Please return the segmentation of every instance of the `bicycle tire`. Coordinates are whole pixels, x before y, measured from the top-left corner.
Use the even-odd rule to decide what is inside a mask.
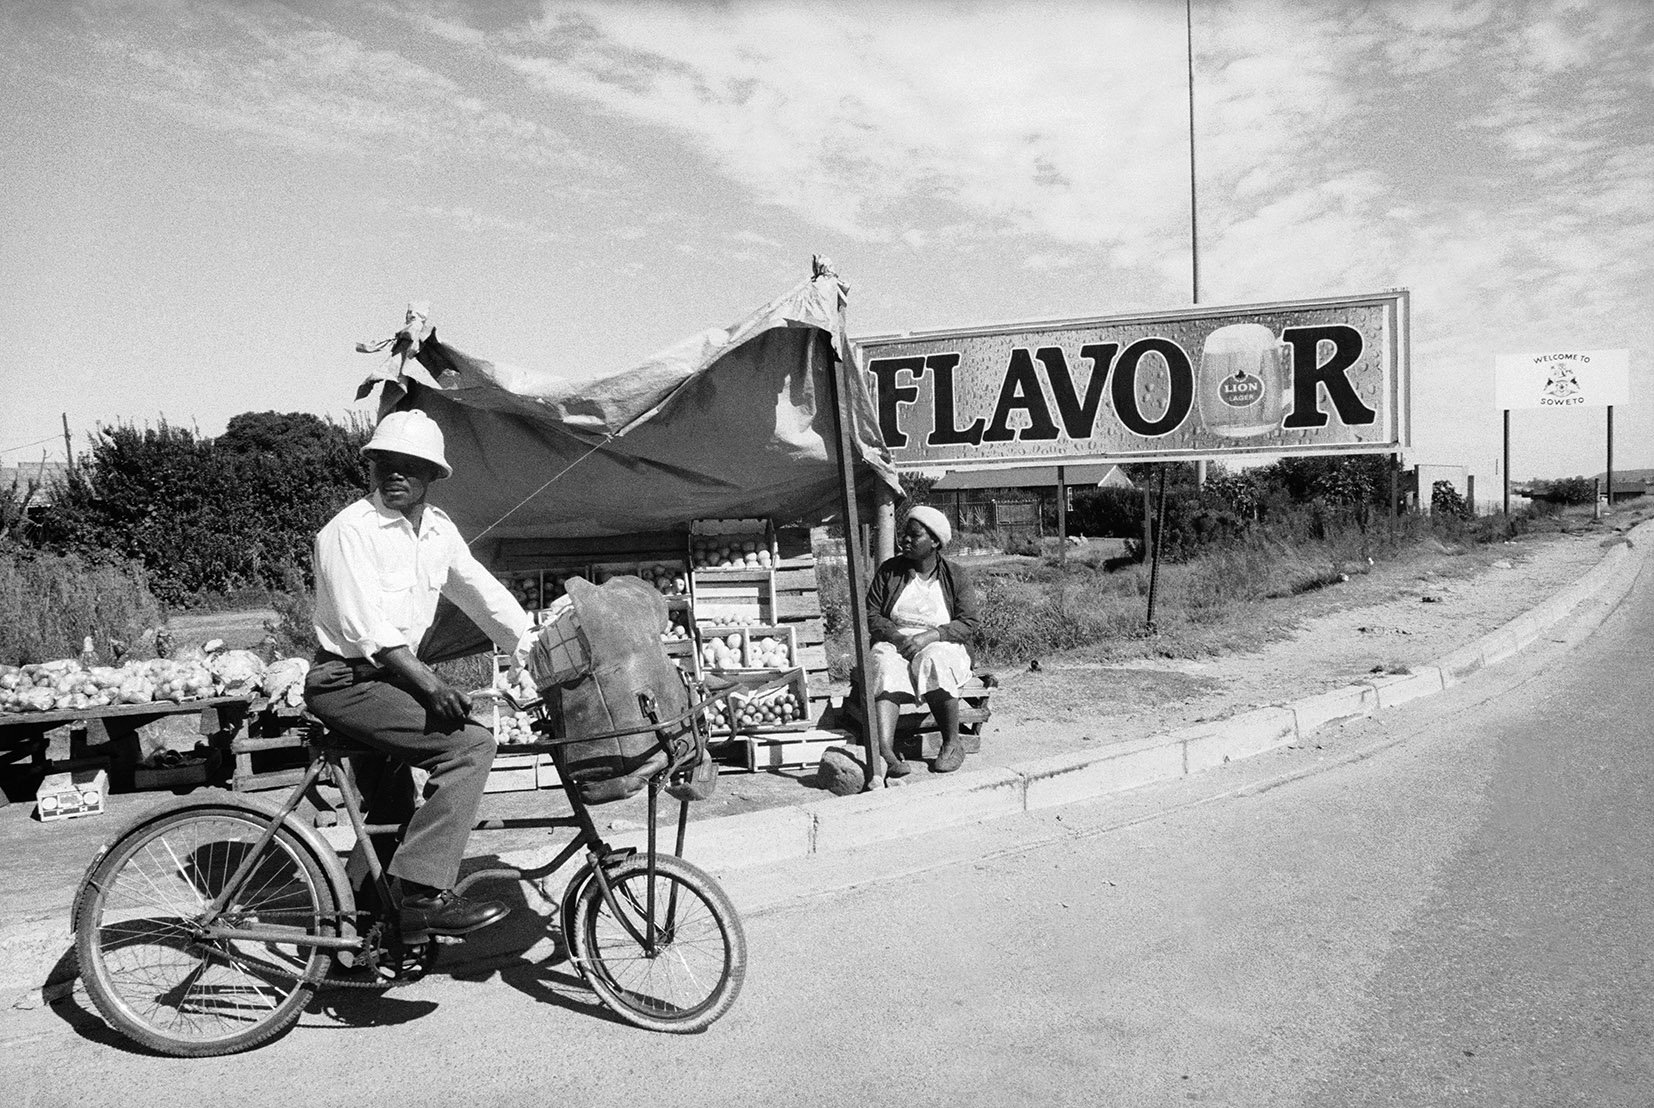
[[[612,912],[597,879],[587,879],[576,900],[573,955],[588,984],[606,1006],[633,1025],[669,1034],[702,1031],[731,1008],[744,982],[747,952],[744,932],[735,909],[717,882],[695,866],[669,854],[656,857],[655,910],[659,947],[651,957]],[[648,859],[636,855],[604,870],[618,903],[641,933],[645,929],[648,883]]]
[[[591,861],[583,863],[569,879],[561,896],[558,916],[565,952],[572,966],[583,979],[586,974],[585,968],[574,954],[576,939],[576,912],[581,892],[594,878],[594,869]],[[611,873],[629,854],[610,854],[604,864]]]
[[[577,920],[576,912],[580,896],[586,885],[592,881],[594,872],[591,862],[585,862],[569,879],[561,896],[558,917],[565,950],[570,963],[581,977],[585,978],[585,969],[580,960],[574,955]]]
[[[151,1050],[176,1057],[204,1057],[239,1052],[265,1043],[295,1024],[329,965],[329,952],[313,945],[202,938],[193,925],[272,820],[262,811],[212,804],[168,813],[124,832],[90,871],[78,902],[75,943],[81,976],[97,1009],[112,1028]],[[319,934],[336,934],[334,895],[323,867],[297,834],[280,827],[221,920],[235,923],[281,923]]]

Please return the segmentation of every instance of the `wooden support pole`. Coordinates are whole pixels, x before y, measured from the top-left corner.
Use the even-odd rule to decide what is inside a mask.
[[[876,540],[874,546],[875,555],[874,562],[875,566],[895,556],[896,520],[896,501],[890,490],[881,487],[877,507]]]
[[[870,646],[865,601],[868,579],[862,535],[863,529],[856,496],[855,463],[857,455],[847,398],[850,394],[848,376],[849,368],[844,361],[823,352],[826,336],[818,335],[807,347],[807,374],[813,377],[816,365],[824,355],[829,359],[827,380],[839,465],[842,522],[845,537],[846,561],[855,663],[858,672],[869,783],[883,780],[883,766],[875,734],[877,722],[869,665]]]

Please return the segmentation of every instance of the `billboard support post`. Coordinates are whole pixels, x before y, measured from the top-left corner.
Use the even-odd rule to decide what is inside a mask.
[[[1067,492],[1064,467],[1060,465],[1056,467],[1056,478],[1059,549],[1059,562],[1066,566],[1068,541],[1066,504]]]
[[[1606,508],[1608,513],[1612,515],[1613,507],[1612,495],[1614,470],[1613,465],[1613,426],[1614,406],[1610,403],[1606,408],[1606,471],[1607,499]]]
[[[1506,519],[1510,517],[1510,409],[1506,408],[1503,412],[1503,510]]]
[[[1155,614],[1158,572],[1160,563],[1165,510],[1167,463],[1162,463],[1158,468],[1159,474],[1155,520],[1152,533],[1152,543],[1150,577],[1145,625],[1145,635],[1152,637],[1157,633]]]

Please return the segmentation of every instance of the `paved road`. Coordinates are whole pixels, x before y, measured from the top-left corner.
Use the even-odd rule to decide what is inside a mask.
[[[1123,797],[867,851],[735,875],[730,889],[747,908],[753,970],[738,1006],[707,1034],[682,1039],[633,1031],[605,1019],[562,964],[516,962],[467,982],[442,977],[376,1003],[336,997],[280,1042],[240,1058],[181,1063],[126,1054],[76,1005],[0,1016],[0,1076],[30,1104],[421,1104],[946,1104],[1314,1106],[1578,1105],[1647,1108],[1654,1087],[1654,752],[1645,682],[1654,660],[1654,591],[1645,580],[1596,636],[1571,655],[1545,647],[1441,695],[1331,733],[1315,747],[1257,759]]]

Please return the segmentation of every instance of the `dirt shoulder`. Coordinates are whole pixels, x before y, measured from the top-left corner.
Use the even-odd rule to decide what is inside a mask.
[[[1607,546],[1618,542],[1639,517],[1620,517],[1570,533],[1542,534],[1480,549],[1428,551],[1407,560],[1381,563],[1367,573],[1310,594],[1263,603],[1254,614],[1259,626],[1278,637],[1255,650],[1194,659],[1151,657],[1111,663],[1086,660],[1083,651],[1041,660],[1037,672],[1024,667],[1002,671],[981,760],[1004,766],[1046,755],[1149,736],[1194,723],[1216,720],[1259,706],[1280,704],[1384,673],[1403,673],[1436,659],[1519,616],[1571,584],[1601,560]]]

